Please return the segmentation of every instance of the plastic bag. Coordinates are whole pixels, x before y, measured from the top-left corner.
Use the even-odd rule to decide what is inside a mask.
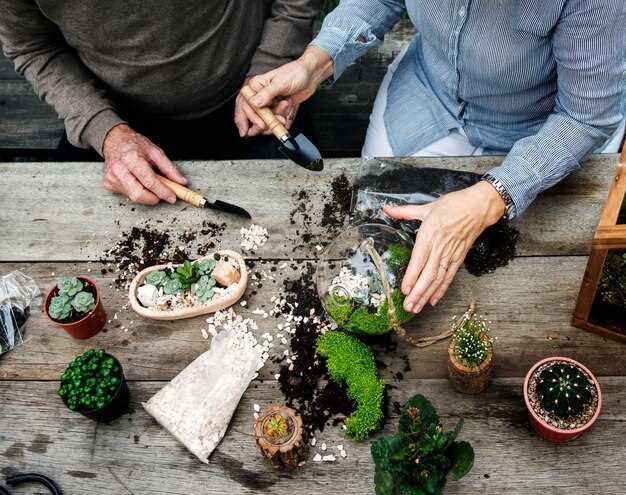
[[[353,221],[358,224],[365,223],[382,223],[392,226],[413,237],[419,228],[420,221],[396,221],[385,215],[382,208],[386,204],[400,205],[409,204],[427,204],[448,193],[470,187],[481,180],[481,174],[470,172],[410,165],[398,161],[382,159],[366,159],[361,162],[358,179],[354,189],[352,201]],[[465,267],[471,273],[477,276],[494,271],[497,267],[504,266],[514,257],[519,232],[505,219],[486,229],[476,241],[466,256]]]
[[[33,308],[39,305],[41,301],[41,293],[33,279],[18,271],[15,271],[0,277],[0,356],[23,343],[26,323]]]
[[[208,458],[224,435],[234,412],[242,396],[249,384],[263,364],[262,349],[250,333],[243,333],[234,328],[223,329],[213,338],[210,349],[201,355],[143,405],[144,409],[204,463],[208,463]]]

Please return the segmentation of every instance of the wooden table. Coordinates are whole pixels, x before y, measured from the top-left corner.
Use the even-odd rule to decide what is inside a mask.
[[[368,442],[357,444],[344,437],[339,428],[328,428],[318,438],[330,445],[344,444],[348,457],[331,464],[308,463],[294,473],[273,472],[261,458],[250,435],[254,404],[267,405],[283,398],[272,376],[276,367],[268,364],[261,374],[265,381],[249,388],[242,399],[228,433],[205,467],[145,413],[140,405],[208,347],[201,334],[202,318],[173,322],[146,321],[123,308],[127,293],[109,288],[113,275],[100,275],[99,257],[125,229],[145,219],[162,220],[173,232],[197,227],[203,218],[229,222],[220,246],[238,249],[240,221],[178,205],[149,208],[132,205],[100,188],[100,164],[35,163],[31,164],[0,164],[1,273],[18,269],[34,277],[44,291],[61,275],[90,274],[99,282],[108,314],[118,313],[117,323],[87,342],[74,340],[36,313],[29,322],[27,344],[0,358],[0,478],[15,471],[38,471],[54,476],[68,494],[297,494],[326,493],[360,494],[373,492],[373,471]],[[448,428],[460,417],[466,418],[462,437],[472,442],[477,457],[472,473],[459,482],[450,482],[446,494],[625,494],[626,436],[626,347],[569,326],[593,233],[617,158],[610,156],[591,158],[581,171],[540,197],[519,222],[518,256],[509,266],[479,279],[462,271],[438,308],[426,310],[411,326],[415,334],[438,333],[475,298],[481,313],[491,320],[496,339],[496,379],[485,394],[470,398],[453,392],[446,378],[445,342],[425,349],[401,348],[409,355],[411,371],[399,382],[386,370],[381,374],[392,386],[389,399],[402,401],[418,391],[431,399]],[[295,258],[299,267],[315,258],[316,249],[292,247],[299,225],[289,223],[289,212],[294,206],[293,192],[304,186],[311,194],[310,214],[321,216],[322,196],[327,193],[331,179],[339,174],[355,176],[358,159],[329,161],[326,171],[316,175],[282,161],[249,162],[183,163],[182,167],[196,189],[205,190],[219,183],[222,199],[236,202],[253,212],[255,222],[269,229],[270,239],[255,256],[258,261]],[[593,430],[570,444],[558,446],[544,442],[529,430],[521,389],[524,374],[535,361],[550,355],[565,355],[581,360],[599,376],[606,397],[603,412]],[[109,425],[96,424],[66,409],[55,394],[60,373],[75,355],[94,346],[104,346],[121,359],[131,383],[131,412]],[[488,158],[415,160],[421,165],[486,171],[501,159]],[[283,288],[280,276],[274,284],[267,283],[237,312],[248,316]],[[274,328],[272,321],[259,319],[259,335]],[[310,230],[315,238],[326,240],[316,220]],[[395,430],[396,420],[392,411],[385,431]],[[299,270],[289,269],[282,277],[297,277]]]

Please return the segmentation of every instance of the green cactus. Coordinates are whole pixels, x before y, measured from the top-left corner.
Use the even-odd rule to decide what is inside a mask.
[[[49,314],[52,319],[59,321],[66,320],[70,316],[72,309],[72,298],[65,294],[59,294],[51,299],[48,309]]]
[[[59,295],[66,295],[72,297],[83,289],[83,284],[78,278],[74,277],[62,277],[59,281],[57,285],[59,290]]]
[[[191,289],[193,293],[197,296],[200,301],[204,302],[211,299],[213,295],[216,282],[213,278],[207,275],[203,275],[196,283],[192,284]]]
[[[167,274],[163,271],[153,271],[148,274],[146,278],[146,282],[157,287],[161,287],[167,279]]]
[[[81,291],[74,296],[71,302],[72,307],[79,313],[83,314],[87,313],[92,310],[95,306],[95,300],[93,295],[89,292]]]
[[[460,363],[470,368],[475,368],[479,366],[490,357],[493,351],[493,341],[489,334],[489,330],[488,323],[481,317],[470,310],[465,313],[457,324],[452,338],[454,355]]]
[[[577,416],[592,401],[592,385],[590,381],[580,369],[573,364],[558,362],[543,369],[539,375],[536,388],[542,408],[562,419]]]

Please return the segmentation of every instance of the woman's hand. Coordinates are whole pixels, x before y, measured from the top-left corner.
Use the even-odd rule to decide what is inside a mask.
[[[496,223],[505,214],[505,204],[497,191],[488,182],[482,181],[466,189],[448,194],[427,205],[385,206],[384,211],[390,217],[400,220],[422,220],[421,226],[418,231],[411,259],[402,282],[401,289],[405,296],[404,309],[418,314],[429,301],[433,307],[443,297],[469,250],[477,238],[487,227]]]
[[[257,93],[252,99],[252,103],[258,107],[270,107],[284,124],[290,123],[289,116],[293,120],[299,104],[311,97],[321,82],[328,78],[333,73],[333,64],[330,55],[319,47],[309,46],[300,58],[264,74],[255,76],[247,80],[247,84]],[[254,112],[239,94],[235,116],[235,121],[241,136],[256,135],[267,132],[267,126]]]

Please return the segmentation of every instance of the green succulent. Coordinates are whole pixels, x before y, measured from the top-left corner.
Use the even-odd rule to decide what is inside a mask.
[[[112,400],[123,379],[121,366],[114,358],[100,349],[92,349],[78,356],[71,362],[61,376],[58,394],[64,401],[68,408],[74,411],[88,411],[102,408]]]
[[[611,251],[607,254],[599,285],[599,293],[602,300],[606,303],[626,310],[626,252]]]
[[[205,258],[200,260],[195,261],[194,263],[197,267],[197,272],[201,275],[210,275],[214,269],[216,265],[216,261],[213,259],[209,259]]]
[[[78,278],[74,277],[62,277],[59,281],[57,285],[60,295],[66,295],[72,297],[83,289],[83,284]]]
[[[185,261],[183,264],[179,265],[176,269],[171,275],[171,279],[178,280],[181,284],[181,286],[185,289],[189,288],[192,284],[198,280],[199,276],[198,268],[199,268],[198,264],[194,262],[189,261]]]
[[[85,291],[81,291],[74,296],[71,302],[72,307],[79,313],[83,314],[87,313],[92,310],[95,306],[95,300],[93,294]]]
[[[543,409],[552,413],[562,419],[577,416],[592,401],[592,383],[579,368],[570,363],[558,362],[542,370],[537,380],[537,392]]]
[[[383,437],[372,443],[371,451],[375,466],[375,494],[380,495],[393,495],[398,487],[402,495],[442,494],[449,475],[458,480],[467,474],[473,466],[474,453],[470,443],[455,441],[462,428],[462,419],[458,422],[454,430],[445,433],[433,405],[423,396],[418,394],[409,399],[402,408],[398,430],[395,435]]]
[[[191,289],[193,293],[198,297],[200,301],[204,302],[212,298],[216,281],[211,277],[207,275],[203,275],[196,283],[192,284]]]
[[[60,321],[67,319],[70,315],[72,310],[72,298],[65,294],[59,294],[51,299],[48,310],[49,314],[52,319]]]
[[[163,284],[162,288],[164,293],[168,295],[173,295],[182,292],[184,288],[182,283],[177,279],[172,278],[168,278]]]
[[[379,429],[384,418],[382,407],[385,386],[383,380],[379,379],[373,354],[368,347],[355,337],[341,332],[332,331],[318,337],[316,349],[319,354],[326,359],[327,370],[332,380],[337,383],[346,382],[348,396],[357,402],[357,410],[346,420],[347,434],[356,440],[364,440],[373,432]]]
[[[167,274],[163,271],[153,271],[148,274],[146,278],[146,282],[157,287],[161,287],[167,279]]]

